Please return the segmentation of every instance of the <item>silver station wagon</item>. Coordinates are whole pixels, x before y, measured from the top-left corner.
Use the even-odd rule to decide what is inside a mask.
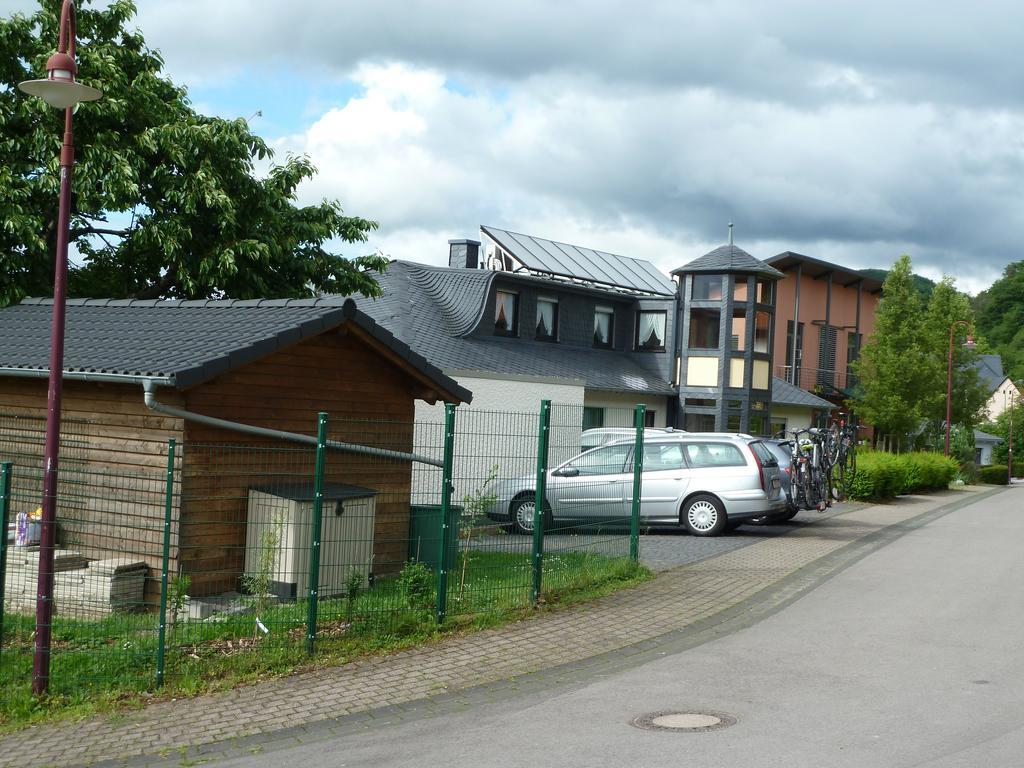
[[[645,437],[640,511],[641,525],[679,525],[698,536],[715,536],[738,522],[786,510],[786,499],[781,489],[780,471],[774,454],[759,440],[746,435],[678,432]],[[545,511],[546,528],[598,521],[628,523],[633,495],[633,440],[620,440],[586,451],[547,472]],[[535,504],[535,477],[528,476],[502,481],[493,489],[498,498],[487,514],[493,520],[510,523],[514,532],[532,533]]]

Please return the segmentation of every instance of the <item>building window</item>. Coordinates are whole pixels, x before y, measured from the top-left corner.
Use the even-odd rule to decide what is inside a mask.
[[[690,312],[689,341],[689,349],[715,349],[719,348],[720,310],[710,309],[692,308]]]
[[[793,356],[794,348],[794,336],[793,332],[794,324],[792,320],[788,320],[787,325],[786,358],[784,363],[789,374],[787,380],[796,385],[800,386],[800,370],[802,361],[803,349],[803,336],[804,324],[800,322],[797,326],[796,341],[796,351],[795,370],[793,370],[794,362]]]
[[[715,414],[687,413],[685,419],[685,430],[692,432],[712,432],[716,430],[715,421]]]
[[[730,413],[727,415],[726,430],[728,432],[736,433],[740,432],[741,422],[741,417],[739,413]]]
[[[644,351],[664,351],[666,334],[667,315],[665,311],[642,311],[637,311],[635,348]]]
[[[742,309],[735,309],[733,313],[730,338],[731,351],[744,351],[746,348],[746,332],[747,326],[746,311]]]
[[[601,348],[611,348],[613,344],[614,320],[614,311],[612,308],[599,306],[595,308],[593,346]]]
[[[604,409],[597,407],[585,407],[583,409],[583,422],[582,427],[584,430],[593,428],[604,427]]]
[[[835,387],[836,348],[838,333],[837,328],[833,326],[820,326],[819,331],[819,359],[816,383],[823,386]]]
[[[787,428],[787,419],[777,419],[773,418],[771,422],[770,431],[770,435],[777,435],[784,438],[786,436]]]
[[[518,294],[499,290],[496,292],[495,311],[495,334],[513,336],[517,335],[518,317]]]
[[[774,282],[767,280],[757,280],[756,287],[757,302],[763,304],[773,304],[774,286]]]
[[[644,423],[645,427],[656,427],[656,410],[646,410],[645,412]]]
[[[552,341],[557,341],[558,325],[558,303],[556,299],[538,298],[537,305],[537,313],[536,336],[537,340]]]
[[[862,344],[862,334],[851,333],[848,333],[847,346],[847,362],[846,373],[847,381],[846,386],[847,388],[852,385],[855,375],[852,369],[852,363],[858,358],[860,349]]]
[[[770,329],[770,314],[767,312],[757,312],[755,316],[754,341],[753,348],[754,353],[768,353],[769,349]]]
[[[707,407],[711,408],[715,407],[717,401],[713,399],[691,398],[685,398],[684,403],[686,406],[697,407]]]
[[[749,420],[748,433],[757,436],[768,436],[769,434],[765,428],[766,419],[763,415],[750,414]]]
[[[748,301],[748,295],[749,291],[748,282],[748,278],[744,276],[738,276],[734,278],[733,298],[734,302],[744,302]]]
[[[697,301],[721,301],[722,297],[722,276],[718,275],[695,275],[693,278],[693,285],[692,300]]]

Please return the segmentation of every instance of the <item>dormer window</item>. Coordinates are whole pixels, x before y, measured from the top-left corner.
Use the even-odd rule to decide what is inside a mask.
[[[636,321],[636,327],[635,348],[640,351],[665,351],[667,316],[666,311],[646,311],[642,310],[637,312]]]
[[[593,346],[599,348],[611,348],[613,345],[614,321],[614,309],[610,307],[605,307],[599,306],[595,308],[594,325]]]
[[[518,327],[518,295],[507,291],[497,290],[496,294],[495,307],[495,335],[516,336]]]
[[[549,341],[557,341],[558,323],[558,303],[556,299],[540,297],[537,301],[536,336],[536,340]]]

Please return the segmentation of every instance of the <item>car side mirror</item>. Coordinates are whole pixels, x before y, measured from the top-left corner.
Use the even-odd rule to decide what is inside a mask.
[[[576,467],[568,466],[556,470],[553,474],[560,477],[575,477],[579,475],[579,471]]]

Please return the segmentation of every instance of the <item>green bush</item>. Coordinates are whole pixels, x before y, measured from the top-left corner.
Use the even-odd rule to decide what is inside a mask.
[[[854,499],[871,501],[891,498],[900,494],[945,489],[957,474],[958,468],[956,461],[940,454],[925,452],[917,452],[897,455],[869,450],[859,450],[857,457],[858,468],[849,488],[849,496]]]
[[[857,459],[857,471],[850,484],[848,495],[854,499],[869,501],[891,498],[902,492],[906,482],[906,470],[896,455],[878,451],[858,450]]]
[[[946,489],[951,481],[955,478],[959,469],[956,460],[941,454],[928,452],[915,452],[897,456],[899,462],[903,465],[905,473],[904,493],[922,492]]]
[[[992,465],[979,468],[979,477],[981,482],[987,484],[1005,485],[1008,484],[1008,469],[1007,465]]]
[[[976,484],[979,476],[978,467],[974,461],[966,461],[961,464],[959,471],[959,478],[966,484]]]

